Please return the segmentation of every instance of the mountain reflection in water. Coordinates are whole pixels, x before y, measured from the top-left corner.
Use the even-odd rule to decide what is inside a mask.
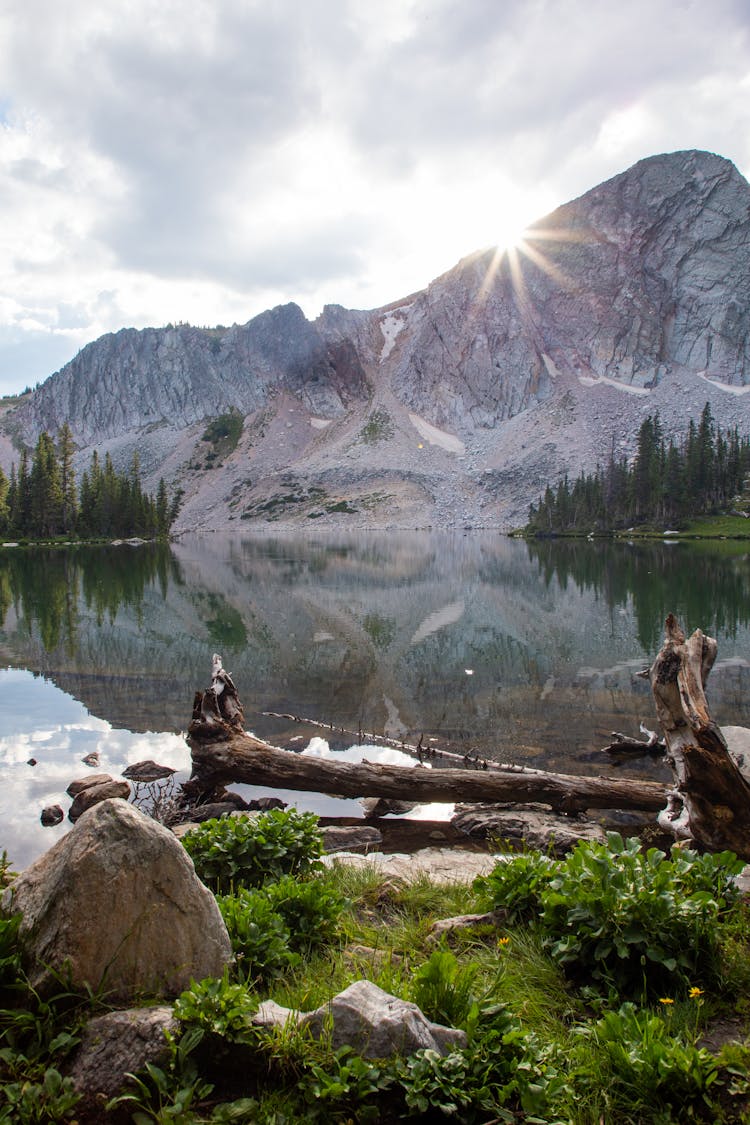
[[[98,720],[125,732],[176,732],[187,727],[195,689],[207,687],[212,651],[220,652],[240,691],[250,729],[283,745],[303,745],[315,730],[262,713],[293,714],[347,728],[413,739],[434,737],[443,748],[571,772],[611,772],[616,768],[599,751],[613,729],[635,734],[640,723],[655,725],[649,685],[633,675],[656,655],[666,614],[673,610],[687,629],[700,627],[719,639],[719,661],[709,683],[709,701],[717,722],[748,724],[748,659],[750,655],[750,576],[746,550],[739,544],[518,542],[490,533],[355,533],[344,535],[281,534],[192,537],[167,545],[43,549],[9,548],[0,551],[0,640],[5,666],[41,674]],[[3,682],[0,708],[5,736],[0,770],[10,769],[7,747],[29,695],[20,680],[11,692]],[[666,777],[663,764],[646,758],[622,767],[641,776]],[[81,773],[79,736],[70,735],[68,779]],[[353,740],[337,734],[331,745],[345,745]]]

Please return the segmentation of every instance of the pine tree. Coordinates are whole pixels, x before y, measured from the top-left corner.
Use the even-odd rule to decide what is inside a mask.
[[[167,536],[169,529],[169,505],[166,484],[162,476],[159,481],[156,498],[156,533],[160,536]]]
[[[62,498],[61,514],[62,518],[62,530],[66,535],[74,529],[77,517],[78,505],[75,483],[75,474],[73,466],[74,444],[71,429],[66,421],[60,431],[58,437],[58,447],[60,471],[60,483]]]
[[[37,537],[49,537],[58,534],[62,526],[62,510],[63,502],[59,467],[53,441],[47,432],[43,431],[39,436],[32,460],[30,480],[31,534]]]
[[[9,515],[8,499],[9,487],[8,479],[0,467],[0,534],[4,534],[8,531]]]

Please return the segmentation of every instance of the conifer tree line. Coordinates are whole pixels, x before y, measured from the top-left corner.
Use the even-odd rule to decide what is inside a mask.
[[[166,536],[177,514],[181,493],[170,502],[163,477],[159,482],[156,497],[143,491],[137,452],[126,472],[116,472],[108,452],[102,461],[94,450],[88,469],[83,471],[78,488],[73,465],[75,447],[69,426],[66,422],[59,432],[56,443],[47,432],[42,432],[31,455],[24,449],[17,466],[13,464],[9,480],[0,468],[0,535],[37,539],[50,538],[61,535],[86,538],[138,536],[151,538]]]
[[[750,467],[750,438],[739,436],[737,429],[724,432],[715,424],[709,403],[705,404],[698,425],[691,419],[682,440],[665,440],[658,414],[645,418],[639,430],[636,455],[630,464],[625,458],[616,461],[612,453],[607,465],[589,474],[584,472],[572,483],[565,477],[554,487],[548,485],[538,504],[530,506],[527,532],[544,535],[565,532],[606,532],[646,523],[676,524],[690,516],[713,513],[726,509],[743,490]]]

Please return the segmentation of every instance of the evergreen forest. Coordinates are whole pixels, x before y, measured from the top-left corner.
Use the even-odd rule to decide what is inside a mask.
[[[143,491],[137,453],[126,472],[116,471],[108,452],[101,460],[96,450],[92,453],[90,465],[82,474],[78,486],[73,465],[75,449],[71,431],[66,422],[61,429],[56,441],[46,432],[42,432],[32,453],[24,449],[18,465],[13,464],[9,480],[0,468],[0,535],[32,539],[48,539],[60,536],[89,539],[138,536],[150,538],[167,536],[178,511],[181,493],[170,499],[163,478],[159,481],[156,496]]]
[[[640,426],[635,457],[629,462],[624,458],[616,461],[613,450],[606,467],[597,466],[593,473],[582,472],[572,484],[566,475],[554,488],[549,484],[537,505],[530,506],[526,533],[540,535],[567,533],[606,533],[645,524],[679,527],[688,518],[703,514],[715,514],[731,507],[742,493],[750,467],[750,438],[739,436],[737,429],[725,432],[715,424],[709,403],[705,404],[698,425],[691,419],[682,440],[665,439],[658,414],[646,418]]]

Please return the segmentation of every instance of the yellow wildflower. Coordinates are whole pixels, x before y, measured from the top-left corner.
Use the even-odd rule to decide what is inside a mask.
[[[664,1005],[670,1006],[674,1004],[674,999],[666,997],[664,998],[660,998],[659,1002]]]
[[[692,986],[689,991],[689,997],[692,999],[697,999],[703,995],[703,990],[695,986]]]
[[[510,938],[506,936],[498,938],[498,946],[505,946],[509,944]]]

